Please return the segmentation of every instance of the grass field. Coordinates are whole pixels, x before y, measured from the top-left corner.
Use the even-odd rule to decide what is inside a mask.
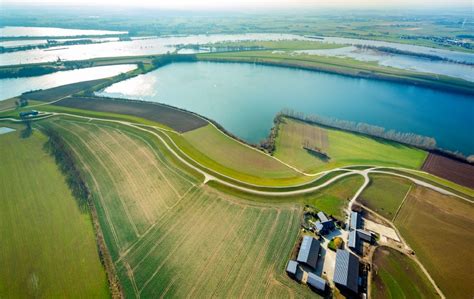
[[[269,186],[296,183],[307,181],[313,178],[303,176],[294,170],[268,155],[240,143],[224,134],[213,126],[209,125],[186,133],[181,136],[174,135],[170,135],[184,152],[203,165],[213,169],[223,174],[254,184],[269,185]]]
[[[397,143],[339,130],[326,128],[291,119],[285,118],[280,125],[279,132],[276,141],[276,150],[274,156],[302,170],[309,172],[315,172],[330,168],[348,165],[369,165],[398,166],[410,168],[420,168],[427,155],[424,151],[403,145]],[[326,162],[308,152],[302,145],[305,140],[308,140],[315,145],[319,147],[329,155],[330,160]]]
[[[119,130],[109,126],[60,120],[43,122],[58,129],[75,151],[87,176],[100,217],[102,229],[126,297],[155,297],[160,296],[181,297],[188,295],[199,297],[237,297],[241,296],[298,297],[315,296],[312,292],[287,278],[284,268],[297,237],[301,214],[300,206],[293,204],[283,204],[277,207],[259,203],[252,203],[229,195],[225,195],[209,187],[200,185],[200,180],[180,170],[170,158],[165,149],[153,143],[145,132],[130,130]]]
[[[471,277],[473,258],[474,230],[474,209],[473,204],[453,197],[446,196],[422,187],[415,187],[410,193],[395,220],[395,224],[404,238],[413,249],[421,262],[426,268],[447,298],[472,298],[474,294],[474,286]]]
[[[378,174],[374,174],[370,176],[371,181],[368,187],[361,194],[357,201],[383,216],[390,221],[394,218],[403,200],[407,195],[413,184],[410,181],[397,177]]]
[[[244,193],[240,191],[223,185],[216,182],[210,182],[207,184],[225,193],[254,202],[270,203],[274,205],[276,204],[289,203],[299,203],[303,205],[310,205],[340,220],[344,220],[344,209],[347,205],[348,201],[363,184],[363,178],[359,175],[352,175],[343,178],[322,189],[311,193],[289,196],[264,196],[257,196],[252,194]]]
[[[373,267],[374,267],[371,286],[372,298],[388,299],[391,298],[435,298],[439,297],[435,289],[416,263],[416,262],[398,251],[388,247],[378,247],[375,252],[373,258]]]
[[[20,138],[20,130],[0,136],[0,233],[1,237],[0,254],[0,298],[69,298],[73,297],[94,298],[107,298],[109,294],[105,272],[100,262],[91,219],[88,213],[81,212],[54,160],[42,149],[47,138],[36,130],[28,139]],[[23,126],[7,125],[22,130]]]

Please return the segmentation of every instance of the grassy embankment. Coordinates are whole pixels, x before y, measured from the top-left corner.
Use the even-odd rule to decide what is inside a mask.
[[[410,181],[400,178],[386,175],[374,174],[370,176],[371,181],[369,185],[363,192],[357,200],[359,202],[391,221],[393,220],[403,201],[403,200],[408,194],[413,185]]]
[[[416,262],[407,256],[394,249],[386,247],[378,247],[375,252],[373,258],[373,272],[371,290],[373,298],[437,298],[439,296],[426,276],[421,270]]]
[[[296,54],[291,51],[260,50],[260,51],[227,52],[221,53],[207,53],[197,54],[198,59],[204,61],[233,62],[256,63],[268,65],[283,66],[309,70],[313,70],[339,74],[356,77],[379,79],[422,86],[444,90],[472,94],[474,89],[474,83],[461,79],[440,75],[436,75],[382,66],[379,65],[375,62],[364,62],[349,58],[332,57],[303,54]]]
[[[473,261],[473,255],[474,233],[472,229],[474,225],[474,205],[458,198],[443,195],[422,187],[415,187],[409,194],[398,215],[395,220],[395,224],[404,238],[413,249],[420,260],[447,298],[471,298],[474,294],[474,286],[471,282],[470,274]]]
[[[0,253],[0,297],[5,298],[40,297],[74,297],[78,296],[92,298],[109,297],[105,272],[100,263],[91,219],[88,213],[81,212],[53,158],[42,149],[48,138],[36,130],[27,138],[20,138],[24,125],[8,125],[18,131],[0,136],[0,234],[2,238]]]
[[[165,147],[148,133],[118,125],[108,125],[56,119],[41,122],[41,126],[51,126],[59,131],[74,149],[92,191],[104,234],[126,296],[131,297],[154,297],[161,295],[180,297],[186,295],[201,297],[217,296],[221,297],[256,296],[285,297],[289,296],[306,297],[315,296],[310,291],[289,279],[284,271],[288,257],[297,238],[301,209],[293,203],[283,203],[278,206],[246,201],[201,185],[202,177],[185,171],[186,167],[174,160]]]
[[[280,124],[276,141],[276,149],[274,156],[298,168],[307,172],[316,172],[327,169],[349,165],[370,165],[403,167],[417,169],[421,167],[427,155],[425,151],[421,150],[394,142],[371,137],[364,135],[344,131],[315,125],[287,118],[284,118]],[[329,160],[327,161],[303,148],[304,140],[308,140],[312,146],[316,146],[322,149],[329,156]]]

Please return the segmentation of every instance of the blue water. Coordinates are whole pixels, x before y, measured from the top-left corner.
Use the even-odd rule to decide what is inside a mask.
[[[434,137],[440,147],[451,150],[458,150],[466,154],[474,154],[474,97],[389,82],[354,78],[331,74],[276,67],[262,66],[250,64],[233,64],[204,62],[172,64],[147,74],[114,84],[105,90],[101,95],[149,100],[168,104],[202,114],[215,120],[231,132],[250,142],[258,142],[268,135],[275,114],[285,108],[290,108],[296,111],[377,125],[390,129]]]

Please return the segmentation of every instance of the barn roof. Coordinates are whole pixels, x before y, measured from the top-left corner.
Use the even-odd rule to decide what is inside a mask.
[[[317,213],[318,218],[322,221],[320,222],[324,222],[329,221],[329,220],[325,214],[325,213],[321,211]]]
[[[290,274],[291,274],[295,275],[297,271],[298,263],[296,261],[292,260],[291,259],[288,263],[286,271]]]
[[[356,249],[357,248],[358,240],[357,234],[356,230],[353,230],[349,232],[348,241],[348,247],[352,249]]]
[[[326,287],[326,280],[325,280],[319,276],[318,276],[315,274],[310,272],[308,273],[307,284],[308,284],[318,290],[324,291]]]
[[[309,236],[304,236],[303,239],[298,255],[297,260],[299,262],[304,263],[311,267],[315,268],[317,263],[319,251],[320,249],[320,242],[314,238]]]
[[[354,229],[354,230],[359,228],[360,224],[360,217],[359,213],[355,212],[353,212],[351,213],[350,222],[350,229]]]
[[[336,262],[334,275],[333,279],[335,283],[339,284],[356,293],[358,292],[359,265],[359,259],[354,255],[348,251],[344,250],[338,249],[336,255]]]

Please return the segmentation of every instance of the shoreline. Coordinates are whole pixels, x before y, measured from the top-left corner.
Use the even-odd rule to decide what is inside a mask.
[[[384,81],[400,84],[405,84],[424,88],[428,88],[441,91],[469,95],[474,95],[474,82],[470,82],[462,79],[452,78],[461,83],[468,83],[464,86],[457,85],[444,81],[434,81],[433,79],[427,78],[403,76],[399,76],[395,74],[381,73],[376,73],[372,71],[355,68],[348,66],[342,66],[326,64],[317,62],[320,65],[312,64],[312,61],[302,60],[291,60],[283,61],[280,59],[261,56],[250,57],[234,56],[226,56],[221,53],[208,53],[212,55],[221,54],[222,56],[218,56],[211,57],[206,53],[196,54],[198,61],[225,63],[244,63],[261,65],[266,66],[282,67],[301,70],[320,72],[339,75],[348,77]],[[241,52],[226,52],[226,54],[235,54]],[[425,75],[425,73],[419,73],[421,75]],[[415,75],[418,73],[413,73]]]

